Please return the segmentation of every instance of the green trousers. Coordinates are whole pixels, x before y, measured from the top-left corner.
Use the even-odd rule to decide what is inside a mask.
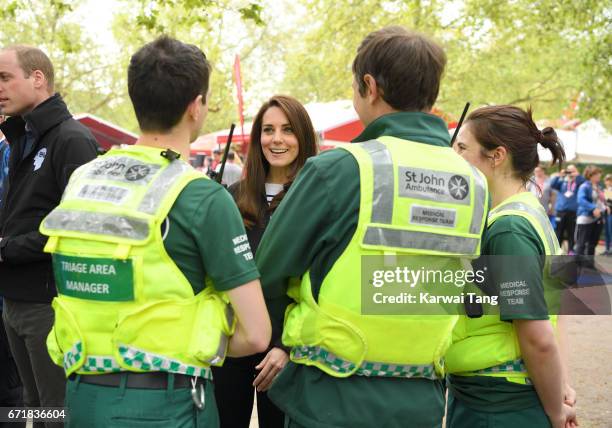
[[[542,407],[538,405],[529,408],[508,412],[488,412],[476,410],[467,406],[453,395],[452,390],[448,389],[448,395],[446,421],[447,428],[514,428],[518,427],[541,428],[551,428],[550,422]]]
[[[68,420],[65,427],[74,428],[117,428],[122,427],[141,428],[166,428],[219,427],[219,421],[215,399],[213,382],[207,381],[205,385],[205,399],[204,408],[200,410],[194,404],[191,394],[191,388],[185,388],[177,389],[173,388],[173,381],[169,382],[168,388],[160,390],[127,388],[124,381],[122,385],[117,387],[102,386],[83,383],[78,378],[67,382],[65,405],[68,411]]]

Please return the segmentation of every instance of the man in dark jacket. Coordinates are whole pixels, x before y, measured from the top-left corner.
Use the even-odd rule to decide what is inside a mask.
[[[14,46],[0,50],[0,114],[11,116],[0,127],[10,144],[9,173],[3,206],[0,210],[0,293],[4,298],[3,318],[11,350],[15,358],[24,387],[24,402],[26,406],[63,406],[65,383],[64,372],[51,361],[46,348],[46,339],[55,318],[50,303],[56,294],[51,259],[43,250],[47,239],[38,232],[40,222],[58,204],[71,173],[79,166],[96,158],[97,143],[91,133],[73,118],[59,94],[53,95],[53,67],[49,59],[40,49],[23,46]]]

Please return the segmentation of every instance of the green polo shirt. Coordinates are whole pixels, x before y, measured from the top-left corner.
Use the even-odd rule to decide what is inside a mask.
[[[499,293],[499,285],[508,282],[523,283],[526,291],[520,299],[499,296],[500,320],[510,322],[515,319],[540,320],[549,318],[542,284],[543,260],[540,256],[545,254],[544,246],[535,230],[525,218],[518,216],[503,216],[494,222],[485,232],[482,245],[482,254],[496,256],[520,256],[515,260],[520,260],[520,269],[511,261],[497,263],[491,258],[488,263],[487,287]],[[484,376],[449,376],[449,385],[455,397],[471,408],[485,412],[503,412],[516,411],[541,405],[534,386],[509,382],[503,378]]]
[[[351,154],[343,150],[331,150],[309,159],[272,218],[259,246],[256,258],[272,321],[278,326],[282,326],[285,310],[290,300],[286,294],[289,277],[299,277],[309,270],[313,293],[316,300],[324,278],[350,242],[357,226],[360,200],[360,182],[358,164]],[[316,368],[290,362],[277,378],[269,393],[270,398],[295,422],[308,427],[405,427],[408,420],[415,426],[430,427],[440,426],[444,412],[444,394],[441,382],[419,379],[373,378],[354,376],[343,379],[331,377]],[[449,148],[449,133],[443,120],[433,115],[417,112],[399,112],[380,117],[368,126],[354,142],[362,142],[385,136],[391,136],[411,141],[407,145],[423,143]]]
[[[229,193],[220,185],[214,181],[203,178],[192,181],[182,190],[161,226],[164,248],[191,285],[196,295],[206,287],[205,278],[210,278],[216,290],[225,291],[238,287],[259,277],[248,243],[241,216]],[[190,426],[197,418],[198,426],[220,426],[212,384],[209,380],[204,388],[206,405],[199,411],[194,410],[190,389],[184,388],[172,391],[128,388],[123,392],[119,389],[68,381],[66,404],[78,426]]]
[[[230,194],[219,184],[203,177],[189,183],[179,195],[162,226],[162,236],[164,236],[164,246],[168,254],[188,280],[196,294],[204,289],[206,277],[210,278],[215,289],[219,291],[226,291],[256,279],[259,275],[250,250],[241,216]]]
[[[162,234],[167,253],[190,283],[195,294],[201,292],[206,285],[206,278],[210,279],[213,287],[218,291],[228,291],[258,278],[259,274],[255,265],[249,245],[241,216],[230,194],[218,183],[203,177],[189,183],[178,196],[162,226]],[[173,403],[168,402],[166,406],[160,406],[162,412],[164,407],[170,420],[177,424],[184,419],[189,420],[196,418],[192,409],[193,405],[190,400]],[[130,408],[142,409],[142,403],[156,402],[152,394],[159,392],[154,390],[143,392],[141,397],[129,390],[135,398],[126,397],[116,410],[123,415],[130,415]],[[198,421],[204,426],[219,426],[217,406],[206,405],[197,415]],[[205,387],[206,403],[214,402],[213,387],[208,385]],[[114,395],[106,396],[103,391],[93,390],[98,394],[96,400],[105,399],[115,399]],[[144,413],[142,411],[132,419],[126,419],[125,424],[135,426],[136,422]],[[187,390],[176,390],[181,394]]]
[[[549,318],[546,302],[544,298],[543,280],[544,260],[541,256],[545,254],[545,249],[537,233],[526,218],[518,216],[503,216],[494,222],[485,233],[482,246],[482,254],[486,256],[516,256],[498,260],[489,257],[487,280],[499,296],[500,320],[505,321],[511,321],[517,319],[545,320]],[[499,293],[505,283],[524,284],[521,286],[513,289],[522,291],[521,298],[509,297]],[[521,269],[516,269],[519,264]]]

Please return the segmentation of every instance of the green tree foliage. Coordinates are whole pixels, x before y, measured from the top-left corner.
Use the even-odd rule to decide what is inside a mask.
[[[72,111],[92,113],[134,131],[137,127],[127,93],[126,72],[131,53],[160,34],[168,34],[201,47],[213,64],[209,117],[205,132],[226,128],[237,119],[232,70],[235,53],[241,56],[246,103],[252,114],[261,100],[275,93],[288,93],[303,102],[333,100],[351,97],[351,62],[362,39],[368,32],[390,25],[401,25],[421,31],[439,40],[447,51],[448,63],[437,106],[456,118],[467,100],[474,105],[509,103],[533,107],[538,118],[559,118],[573,100],[579,100],[578,118],[596,117],[610,124],[611,118],[612,5],[598,0],[513,0],[502,2],[491,0],[351,0],[340,2],[329,0],[311,0],[302,2],[263,0],[120,0],[112,27],[118,49],[110,55],[99,48],[98,41],[70,16],[84,3],[74,0],[5,0],[0,9],[0,35],[4,44],[24,43],[42,47],[52,57],[56,70],[56,89],[64,95]],[[296,17],[293,24],[287,26],[288,17]]]
[[[56,76],[56,90],[63,95],[71,111],[91,113],[136,132],[137,125],[128,96],[126,80],[130,56],[141,46],[161,34],[168,34],[201,47],[213,64],[210,101],[210,111],[206,131],[224,128],[238,119],[232,80],[232,69],[234,54],[239,53],[248,61],[249,54],[261,43],[263,32],[262,7],[256,3],[243,3],[237,6],[230,1],[194,0],[122,1],[114,19],[113,32],[119,48],[111,55],[106,54],[95,39],[74,18],[74,13],[83,3],[75,0],[10,0],[0,8],[0,34],[4,45],[25,44],[41,47],[53,60]],[[243,38],[225,36],[233,34],[237,27]]]
[[[264,33],[261,16],[262,10],[260,4],[252,3],[237,7],[228,1],[196,0],[165,0],[132,2],[125,0],[123,10],[116,15],[113,31],[122,51],[129,53],[124,59],[123,70],[127,69],[129,56],[145,43],[162,34],[168,34],[182,41],[195,44],[203,50],[213,66],[213,72],[211,76],[211,91],[209,101],[209,113],[204,132],[208,132],[229,127],[230,123],[237,121],[237,110],[233,80],[233,63],[235,54],[240,53],[243,59],[248,59],[250,53],[256,48]]]
[[[54,65],[55,73],[55,90],[63,95],[69,107],[74,113],[87,112],[108,118],[113,107],[124,102],[123,81],[119,76],[118,59],[104,56],[91,38],[85,34],[82,27],[69,18],[77,6],[78,1],[66,0],[9,0],[0,7],[0,37],[4,46],[15,44],[27,44],[42,48],[50,57]]]
[[[387,25],[401,25],[421,31],[440,41],[447,51],[448,63],[437,107],[457,117],[468,99],[475,105],[509,103],[523,106],[532,105],[538,117],[557,118],[568,108],[572,100],[580,99],[580,118],[598,116],[605,119],[610,117],[610,36],[610,18],[612,14],[610,3],[593,0],[514,0],[506,2],[491,0],[472,0],[448,2],[439,0],[377,1],[371,0],[339,2],[328,0],[313,0],[307,7],[311,23],[293,35],[292,48],[285,56],[287,66],[283,87],[303,99],[324,101],[350,97],[351,63],[361,39],[369,32]]]

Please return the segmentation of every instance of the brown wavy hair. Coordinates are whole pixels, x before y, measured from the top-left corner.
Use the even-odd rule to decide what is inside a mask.
[[[527,111],[512,105],[499,105],[482,107],[472,112],[468,117],[466,123],[475,139],[484,150],[493,150],[498,147],[504,147],[511,155],[513,173],[526,184],[536,168],[539,164],[539,157],[537,149],[538,143],[552,153],[551,166],[557,163],[562,164],[565,159],[565,152],[562,144],[552,127],[547,127],[540,131],[533,121],[531,107]]]
[[[302,104],[291,96],[275,95],[263,104],[255,117],[250,136],[250,142],[245,165],[245,178],[238,184],[236,201],[246,227],[252,227],[256,225],[262,225],[266,212],[272,212],[279,204],[308,158],[317,154],[317,137],[309,115]],[[261,144],[261,136],[264,113],[271,107],[277,107],[285,114],[298,142],[298,155],[290,167],[288,180],[281,192],[275,196],[268,207],[265,200],[265,181],[271,166],[263,154]]]

